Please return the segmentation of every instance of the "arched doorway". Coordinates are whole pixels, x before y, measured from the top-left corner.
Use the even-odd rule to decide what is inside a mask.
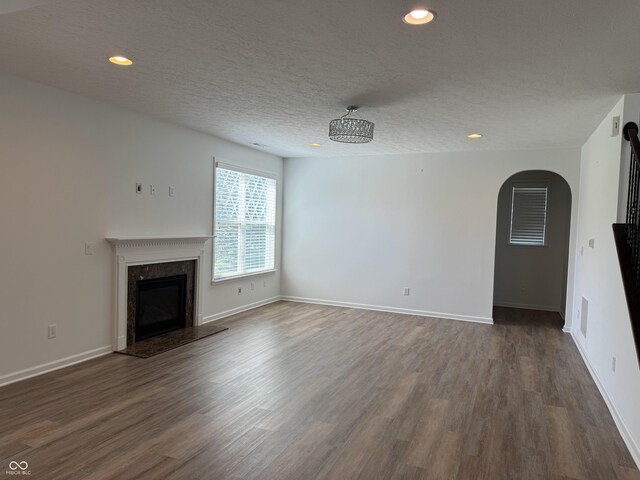
[[[563,177],[550,171],[532,170],[518,173],[507,179],[501,188],[498,197],[494,289],[494,306],[556,312],[564,318],[566,306],[568,261],[571,217],[571,189]]]

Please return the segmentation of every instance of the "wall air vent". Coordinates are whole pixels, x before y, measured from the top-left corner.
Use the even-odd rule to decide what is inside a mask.
[[[588,312],[588,300],[583,297],[582,296],[581,313],[581,321],[580,328],[582,333],[585,338],[587,337]]]

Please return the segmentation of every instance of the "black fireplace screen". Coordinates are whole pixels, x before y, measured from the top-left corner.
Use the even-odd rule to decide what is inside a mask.
[[[135,332],[137,341],[186,327],[186,310],[187,274],[137,281],[137,292]]]

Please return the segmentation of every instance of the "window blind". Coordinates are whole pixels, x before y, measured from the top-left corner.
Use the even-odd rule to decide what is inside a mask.
[[[270,176],[253,173],[217,164],[215,175],[215,209],[214,272],[213,279],[218,280],[230,277],[274,269],[275,251],[276,185],[276,180]]]
[[[510,236],[509,243],[515,245],[545,246],[545,241],[547,209],[548,187],[513,187],[510,232]]]

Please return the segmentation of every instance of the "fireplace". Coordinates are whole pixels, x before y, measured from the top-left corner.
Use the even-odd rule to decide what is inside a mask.
[[[115,290],[114,301],[115,305],[113,351],[121,351],[136,342],[136,315],[138,299],[138,281],[187,274],[185,306],[185,328],[201,325],[204,318],[202,311],[203,290],[206,284],[205,271],[202,267],[208,242],[213,237],[209,235],[174,235],[176,236],[136,237],[110,236],[106,239],[114,246],[115,274]]]
[[[127,324],[127,344],[130,345],[136,342],[179,329],[193,326],[195,272],[196,268],[194,259],[185,261],[134,265],[128,267],[128,301]]]

